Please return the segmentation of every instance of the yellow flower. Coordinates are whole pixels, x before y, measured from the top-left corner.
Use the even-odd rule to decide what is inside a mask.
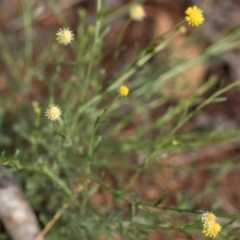
[[[173,146],[177,146],[178,145],[178,141],[177,140],[173,140],[172,143]]]
[[[202,232],[206,235],[205,236],[213,238],[215,238],[217,234],[221,231],[221,227],[219,223],[215,222],[211,223],[213,224],[208,225],[204,225],[203,228]]]
[[[146,16],[143,6],[139,4],[134,4],[130,9],[129,14],[132,19],[138,21],[140,21]]]
[[[209,212],[206,212],[202,214],[202,219],[201,217],[204,226],[206,225],[210,225],[214,223],[216,221],[216,217],[213,213]]]
[[[74,34],[72,33],[73,32],[68,29],[70,28],[62,28],[61,30],[61,27],[57,33],[56,32],[57,37],[56,39],[59,44],[66,45],[70,43],[74,40]]]
[[[205,20],[203,15],[203,11],[199,8],[196,6],[192,6],[194,7],[188,7],[186,11],[185,12],[187,16],[186,15],[185,19],[188,23],[189,25],[196,26],[196,27],[202,24],[204,21]]]
[[[49,120],[54,121],[60,120],[61,112],[60,108],[58,106],[50,105],[49,108],[46,109],[45,115]]]
[[[187,31],[186,27],[184,26],[180,26],[179,29],[178,29],[181,34],[185,34]]]
[[[128,86],[127,88],[126,86],[122,86],[120,87],[118,93],[119,91],[120,96],[127,96],[129,92]]]

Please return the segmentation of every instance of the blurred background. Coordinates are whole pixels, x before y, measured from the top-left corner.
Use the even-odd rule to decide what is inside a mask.
[[[239,137],[240,111],[239,87],[221,94],[221,99],[213,104],[208,105],[183,124],[179,131],[179,135],[167,136],[175,123],[162,126],[159,130],[151,130],[145,136],[147,140],[159,137],[169,138],[168,144],[163,145],[157,160],[138,176],[129,189],[136,199],[151,204],[166,193],[165,205],[181,209],[194,209],[206,211],[216,211],[220,213],[238,214],[240,206],[240,193],[239,188],[240,176],[239,159],[240,141]],[[7,156],[12,156],[18,151],[28,154],[29,143],[33,147],[34,142],[29,141],[27,136],[34,124],[34,106],[43,103],[47,106],[51,91],[47,79],[53,75],[55,67],[50,55],[58,50],[54,45],[50,51],[47,46],[55,41],[55,32],[65,24],[76,34],[84,18],[84,27],[89,35],[93,37],[96,18],[96,0],[58,0],[54,1],[42,0],[0,0],[1,51],[0,78],[1,123],[0,134],[0,150]],[[197,5],[204,10],[205,22],[201,27],[194,29],[185,24],[186,32],[175,38],[166,49],[158,53],[147,62],[147,68],[139,68],[138,75],[146,76],[150,71],[153,76],[202,54],[206,49],[239,29],[240,21],[240,2],[233,0],[224,1],[210,0],[150,0],[142,1],[146,16],[142,21],[129,21],[128,8],[133,1],[121,0],[103,0],[103,26],[108,28],[102,47],[103,55],[99,63],[102,73],[101,92],[108,88],[115,76],[122,72],[125,66],[155,38],[167,31],[184,18],[184,12],[188,6]],[[148,154],[137,145],[128,152],[128,145],[121,141],[131,141],[136,133],[139,126],[150,126],[174,106],[178,106],[191,96],[213,76],[217,81],[203,93],[199,101],[203,101],[219,90],[240,79],[240,49],[236,44],[232,47],[230,38],[228,48],[212,57],[181,72],[179,76],[172,78],[155,96],[164,99],[163,103],[149,107],[147,103],[151,101],[150,95],[146,100],[146,107],[138,111],[137,104],[142,105],[140,101],[115,114],[107,126],[102,127],[101,132],[108,132],[101,156],[112,156],[113,162],[111,166],[101,161],[97,171],[104,172],[103,182],[107,186],[116,189],[134,174],[134,165],[140,166]],[[35,212],[42,228],[43,228],[58,208],[56,204],[60,194],[53,198],[47,194],[55,188],[45,190],[46,181],[32,186],[38,177],[31,169],[27,174],[23,169],[14,173],[20,184],[24,194]],[[103,187],[99,187],[89,199],[88,207],[97,211],[111,205],[108,214],[124,209],[123,218],[127,216],[130,207],[126,202],[116,201],[114,194]],[[206,239],[202,234],[191,235],[183,231],[168,232],[153,228],[148,231],[149,235],[138,239]],[[70,67],[65,67],[59,74],[59,78],[66,79],[56,84],[54,96],[60,99],[65,85],[69,78],[74,81]],[[232,219],[233,227],[225,232],[219,239],[240,239],[239,223],[236,218]],[[121,117],[135,111],[135,116],[125,122],[121,130],[113,130],[119,135],[114,139],[111,129]],[[115,231],[112,237],[104,233],[99,234],[95,239],[137,239],[135,235],[131,237]],[[125,26],[125,32],[122,42],[123,50],[115,57],[116,43],[120,33]],[[64,48],[65,60],[73,61],[77,43],[71,48]],[[176,218],[180,221],[189,221],[188,214],[179,216],[176,212],[170,213],[163,212],[170,219]],[[78,239],[77,232],[71,236],[61,232],[62,239]],[[2,239],[9,239],[3,225],[0,229]],[[57,239],[57,232],[51,236],[45,239]],[[189,105],[188,111],[194,111],[197,107]],[[73,189],[81,188],[82,184],[74,184]],[[62,179],[67,178],[67,174],[59,172]],[[140,81],[147,83],[151,79],[145,78]],[[121,157],[129,162],[122,165]],[[106,100],[100,106],[104,106],[110,101]],[[27,160],[33,164],[37,159]],[[129,77],[128,82],[132,81],[134,90],[134,81]],[[149,142],[149,153],[152,146]],[[81,42],[81,34],[77,38]],[[64,217],[61,223],[64,226]],[[85,239],[94,239],[93,236]],[[122,156],[121,149],[125,152]],[[68,229],[73,231],[73,226]]]

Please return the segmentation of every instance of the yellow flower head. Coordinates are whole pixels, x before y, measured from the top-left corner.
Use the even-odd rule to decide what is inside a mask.
[[[185,34],[187,31],[186,27],[184,26],[180,26],[179,29],[178,29],[181,34]]]
[[[177,140],[173,140],[172,143],[173,146],[177,146],[178,145],[178,141]]]
[[[202,24],[204,21],[205,20],[203,15],[203,11],[199,8],[196,6],[192,6],[194,7],[188,7],[186,11],[185,10],[186,15],[185,19],[188,23],[189,25],[196,26],[196,27]]]
[[[49,108],[46,109],[45,115],[49,120],[54,121],[60,120],[61,112],[60,108],[57,106],[50,105]]]
[[[202,219],[201,217],[203,224],[204,225],[209,225],[213,224],[216,220],[216,216],[212,213],[210,212],[206,212],[202,214]]]
[[[68,29],[70,28],[62,28],[62,29],[60,28],[58,32],[56,34],[57,38],[56,39],[59,44],[66,45],[70,43],[74,40],[74,34],[72,33],[73,32]]]
[[[139,4],[134,4],[130,9],[129,16],[130,14],[130,16],[133,20],[140,21],[146,16],[143,6]]]
[[[122,86],[120,87],[118,93],[119,91],[120,96],[127,96],[129,92],[128,86],[127,88],[126,86]]]
[[[221,231],[221,227],[219,223],[215,222],[211,223],[213,224],[208,225],[204,225],[203,228],[202,232],[206,235],[205,236],[213,238],[215,238],[217,234]]]

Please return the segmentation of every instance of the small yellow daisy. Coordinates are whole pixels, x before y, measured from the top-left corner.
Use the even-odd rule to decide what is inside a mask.
[[[213,238],[215,238],[217,234],[221,231],[221,227],[219,223],[215,222],[210,225],[204,225],[203,228],[202,232],[206,235],[205,236]]]
[[[143,6],[139,4],[134,4],[130,9],[129,14],[132,19],[138,21],[140,21],[146,16]]]
[[[124,86],[122,86],[120,87],[118,93],[119,91],[120,96],[127,96],[129,94],[129,90],[128,87]]]
[[[61,112],[60,108],[58,106],[50,105],[49,108],[46,109],[45,115],[49,120],[54,121],[60,120]]]
[[[71,43],[74,39],[74,35],[71,30],[68,29],[70,28],[62,28],[62,29],[60,28],[58,32],[56,34],[57,38],[56,39],[59,44],[66,45]]]
[[[188,7],[186,11],[185,10],[186,15],[185,19],[188,23],[189,25],[196,26],[196,27],[201,25],[204,21],[205,20],[204,18],[202,9],[201,9],[196,6],[192,6],[194,7]]]

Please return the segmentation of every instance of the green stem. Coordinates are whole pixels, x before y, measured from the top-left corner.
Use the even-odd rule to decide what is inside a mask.
[[[171,134],[175,134],[183,124],[187,121],[197,113],[205,106],[213,102],[213,100],[223,93],[239,85],[240,85],[240,81],[237,81],[220,90],[215,93],[208,98],[201,104],[192,112],[183,119],[183,121],[179,122],[179,123],[171,132]]]
[[[100,41],[100,35],[101,23],[101,19],[100,14],[102,6],[102,0],[97,0],[97,18],[95,32],[93,47],[91,53],[90,61],[85,78],[81,94],[81,101],[83,102],[86,97],[87,92],[88,85],[89,87],[90,77],[91,73],[96,60],[96,55],[97,49],[99,45]]]
[[[98,116],[95,122],[93,132],[90,141],[88,152],[88,159],[86,169],[86,181],[84,182],[84,186],[83,199],[81,207],[82,214],[85,213],[88,197],[88,192],[91,176],[91,160],[93,152],[94,146],[94,140],[97,132],[98,126],[102,123],[101,121],[104,116],[108,113],[110,109],[117,100],[118,99],[120,95],[119,94],[109,106],[105,108],[102,114]]]
[[[54,175],[52,171],[51,172],[47,166],[44,166],[43,169],[44,173],[45,173],[58,185],[64,190],[67,195],[71,196],[72,194],[72,192],[67,186],[64,182],[55,175]]]
[[[121,50],[120,47],[121,42],[122,44],[123,37],[126,32],[126,31],[132,20],[131,19],[130,17],[129,19],[124,26],[120,33],[116,43],[115,48],[116,49],[114,55],[114,57],[112,58],[117,59],[119,55]]]
[[[95,138],[98,127],[102,122],[101,121],[104,116],[108,113],[110,109],[118,99],[120,96],[119,94],[110,105],[104,109],[103,113],[97,117],[96,121],[95,121],[93,133],[91,137],[89,147],[88,156],[91,156],[93,151],[94,139]]]
[[[128,188],[129,190],[129,188],[134,182],[138,177],[139,175],[142,171],[147,163],[147,161],[145,161],[137,170],[131,178],[129,182],[125,185],[124,190],[125,192]]]
[[[209,104],[217,97],[223,93],[239,85],[240,85],[240,81],[237,81],[226,87],[220,90],[216,93],[211,96],[198,106],[194,112],[192,112],[171,131],[169,135],[172,135],[176,133],[184,123],[192,117],[198,112],[205,106]],[[153,160],[155,155],[159,150],[159,148],[169,141],[166,139],[167,140],[163,140],[160,144],[145,161],[137,170],[130,180],[124,189],[126,191],[133,183],[144,169],[144,168],[147,164],[147,163],[151,162],[152,158]]]
[[[164,49],[172,40],[175,36],[171,37],[170,37],[157,45],[158,46],[152,47],[153,44],[149,44],[149,45],[145,50],[145,55],[142,57],[137,57],[134,65],[130,67],[120,76],[106,89],[106,93],[108,93],[114,90],[120,85],[128,78],[138,71],[138,68],[143,66],[150,59],[157,53]],[[103,96],[99,94],[97,95],[96,95],[91,99],[80,107],[78,108],[77,112],[74,117],[72,123],[68,132],[68,134],[67,138],[69,139],[73,133],[78,120],[82,112],[90,106],[99,101],[102,97]],[[173,26],[172,30],[179,26],[181,22],[174,27]],[[167,31],[167,32],[161,35],[161,37],[165,35],[171,31]],[[149,48],[153,49],[151,50],[153,51],[148,51]],[[156,39],[159,39],[160,35],[159,37]]]

